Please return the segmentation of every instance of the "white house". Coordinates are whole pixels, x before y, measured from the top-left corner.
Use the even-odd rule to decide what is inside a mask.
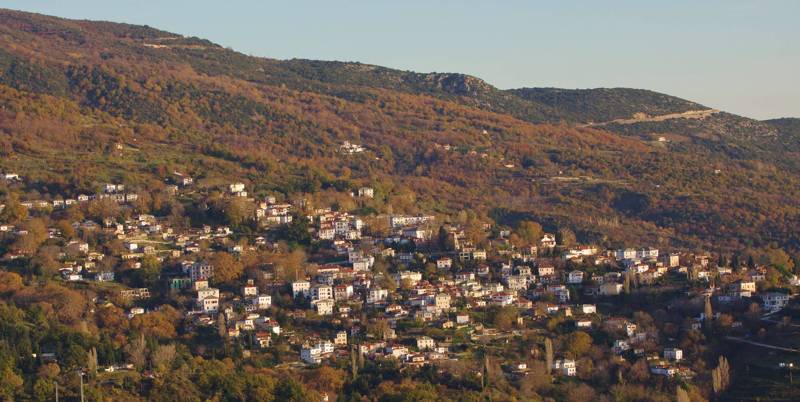
[[[352,297],[354,293],[354,289],[352,285],[348,284],[344,284],[340,285],[336,285],[334,288],[334,299],[338,301],[339,300],[346,300]]]
[[[621,353],[625,351],[630,350],[630,345],[627,340],[616,340],[614,341],[613,350],[617,353]]]
[[[334,344],[338,346],[347,345],[348,336],[347,335],[347,331],[338,331],[334,339]]]
[[[434,300],[434,304],[438,309],[443,310],[447,310],[450,308],[451,296],[446,293],[440,293],[435,295]]]
[[[312,346],[302,346],[300,356],[302,360],[308,364],[317,364],[321,363],[321,359],[322,351],[320,347],[316,345]]]
[[[242,296],[247,297],[255,296],[258,295],[258,288],[254,285],[251,282],[247,285],[242,287]]]
[[[569,272],[568,276],[567,281],[570,284],[581,284],[583,281],[584,276],[584,272],[576,270],[574,270]]]
[[[663,354],[665,359],[670,360],[678,361],[682,360],[683,356],[683,353],[681,349],[677,348],[665,348]]]
[[[373,198],[374,196],[374,189],[370,187],[362,187],[358,189],[358,195],[359,197],[368,198]]]
[[[204,288],[197,291],[197,300],[200,301],[204,299],[212,297],[217,298],[219,298],[219,289],[215,288]]]
[[[229,192],[234,194],[243,192],[245,190],[245,186],[243,183],[237,182],[238,183],[233,183],[229,185]]]
[[[514,294],[505,292],[500,292],[492,295],[492,303],[496,305],[505,306],[513,304],[515,302],[516,298]]]
[[[546,266],[539,266],[537,271],[539,276],[551,276],[555,274],[555,268],[552,266],[544,265]]]
[[[545,233],[540,241],[540,247],[545,248],[553,248],[556,246],[556,242],[555,235],[549,233]]]
[[[189,276],[192,281],[206,280],[212,277],[214,271],[213,266],[206,262],[197,262],[190,265],[188,271]]]
[[[778,292],[766,292],[760,295],[763,302],[763,308],[771,312],[777,311],[785,307],[789,303],[790,295]]]
[[[553,370],[560,371],[562,375],[569,376],[576,376],[576,362],[572,359],[557,359],[553,364]]]
[[[431,338],[426,336],[423,336],[416,339],[416,345],[419,350],[424,350],[428,349],[431,350],[435,349],[436,345],[435,341]]]
[[[265,310],[263,309],[268,309],[271,305],[271,296],[269,295],[258,295],[251,299],[252,300],[252,304],[258,309]]]
[[[294,299],[301,295],[307,298],[310,294],[311,284],[307,281],[296,281],[292,283],[292,292]]]
[[[216,312],[219,307],[219,298],[215,297],[209,297],[198,301],[198,304],[202,311],[207,312]]]
[[[618,295],[622,292],[623,288],[623,284],[617,283],[608,282],[602,284],[599,288],[599,294],[603,296],[613,296]]]
[[[314,302],[316,308],[317,314],[322,315],[329,315],[333,314],[333,310],[336,303],[331,299],[325,299],[323,300],[318,300]]]
[[[310,288],[311,300],[329,300],[334,298],[333,287],[326,285],[316,285]]]
[[[388,298],[388,290],[386,289],[374,288],[370,288],[367,293],[366,300],[367,303],[370,304],[378,303],[384,301]]]

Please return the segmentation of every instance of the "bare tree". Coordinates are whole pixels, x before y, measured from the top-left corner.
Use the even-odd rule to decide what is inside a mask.
[[[146,363],[146,345],[143,333],[139,338],[133,340],[127,345],[126,350],[129,357],[129,361],[135,366],[138,371],[144,368]]]
[[[152,353],[151,360],[154,369],[160,372],[165,372],[169,370],[175,358],[176,354],[176,348],[174,344],[169,344],[165,345],[161,345]]]

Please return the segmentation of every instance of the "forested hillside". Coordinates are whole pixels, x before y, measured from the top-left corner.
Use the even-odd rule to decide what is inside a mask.
[[[368,184],[378,188],[385,209],[454,214],[464,210],[483,220],[507,223],[529,216],[551,227],[570,225],[583,241],[613,246],[631,238],[689,248],[702,246],[720,250],[778,244],[796,250],[800,217],[800,190],[796,160],[797,135],[770,124],[722,113],[699,119],[677,119],[587,127],[585,123],[628,118],[639,113],[650,116],[707,109],[699,104],[647,91],[622,89],[581,90],[533,89],[502,91],[474,77],[457,74],[420,74],[361,64],[292,60],[284,61],[246,56],[199,38],[188,38],[147,27],[111,23],[67,20],[11,11],[0,11],[0,170],[18,172],[33,181],[22,198],[69,196],[95,190],[99,183],[114,180],[142,189],[158,190],[169,173],[183,170],[208,185],[236,176],[260,192],[276,192],[291,196]],[[366,152],[350,155],[339,151],[345,140],[365,146]]]

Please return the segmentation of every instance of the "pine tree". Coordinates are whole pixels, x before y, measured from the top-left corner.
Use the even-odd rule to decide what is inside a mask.
[[[710,297],[711,296],[707,296],[705,300],[704,312],[705,318],[704,322],[706,326],[707,329],[711,327],[712,320],[713,316],[713,312]]]
[[[546,363],[547,367],[546,369],[548,374],[551,372],[553,364],[553,349],[552,340],[549,338],[545,338],[545,347]]]
[[[358,374],[358,361],[357,350],[358,346],[354,344],[351,348],[351,371],[352,379],[354,380],[357,378]]]
[[[227,334],[227,331],[225,321],[223,314],[219,314],[217,318],[217,323],[218,335],[221,339],[225,339]]]
[[[630,294],[631,279],[631,275],[630,272],[626,272],[624,280],[623,289],[625,294]]]
[[[489,362],[488,355],[484,355],[483,369],[482,373],[481,384],[481,390],[485,389],[488,385],[489,369]]]
[[[91,379],[96,375],[97,371],[98,363],[97,351],[95,347],[92,347],[87,354],[87,372]]]

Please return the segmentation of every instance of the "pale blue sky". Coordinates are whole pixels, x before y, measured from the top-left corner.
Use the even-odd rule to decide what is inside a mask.
[[[355,61],[423,72],[461,72],[475,75],[498,87],[547,86],[574,88],[625,86],[650,89],[690,99],[714,107],[756,118],[767,118],[800,115],[800,0],[751,0],[589,1],[567,0],[538,1],[416,0],[269,1],[67,0],[0,0],[0,6],[72,18],[97,19],[148,25],[181,34],[202,37],[249,54],[281,59],[296,58]]]

